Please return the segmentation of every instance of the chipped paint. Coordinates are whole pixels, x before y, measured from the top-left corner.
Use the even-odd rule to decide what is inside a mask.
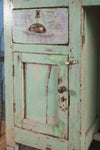
[[[51,9],[40,9],[38,10],[34,9],[14,10],[13,13],[13,41],[16,43],[24,43],[29,44],[27,43],[38,44],[68,44],[68,9],[66,8],[59,8],[53,9],[53,8]],[[61,22],[66,22],[63,24],[61,24]],[[22,18],[23,15],[23,20]]]
[[[66,56],[59,56],[61,55],[57,56],[58,55],[54,56],[55,55],[51,56],[50,54],[49,58],[50,62],[51,60],[52,62],[57,64],[58,66],[58,77],[60,80],[63,76],[65,72],[66,65],[65,62],[67,61],[68,57]]]
[[[65,125],[63,121],[59,120],[59,123],[58,127],[53,127],[53,131],[55,135],[56,136],[60,138],[63,138],[64,136],[64,131]]]

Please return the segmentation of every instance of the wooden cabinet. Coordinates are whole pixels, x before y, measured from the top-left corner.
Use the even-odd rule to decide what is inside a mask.
[[[29,146],[39,149],[46,150],[87,150],[93,138],[93,134],[98,130],[98,121],[96,108],[97,104],[97,80],[96,76],[98,72],[96,68],[97,64],[98,48],[98,43],[96,39],[98,34],[97,28],[98,24],[94,15],[93,18],[93,12],[96,16],[95,10],[87,12],[84,8],[82,12],[82,4],[80,0],[71,1],[73,0],[60,0],[27,0],[29,1],[23,0],[5,0],[4,9],[5,7],[5,73],[6,95],[6,124],[7,146],[7,150],[19,150],[19,144],[23,144]],[[94,37],[91,43],[90,37],[94,35]],[[87,18],[83,17],[85,13]],[[91,53],[89,53],[90,47],[91,49]],[[95,20],[95,25],[92,24]],[[93,57],[95,61],[93,64]],[[91,47],[88,46],[92,43]],[[94,51],[94,46],[95,48],[95,54]]]

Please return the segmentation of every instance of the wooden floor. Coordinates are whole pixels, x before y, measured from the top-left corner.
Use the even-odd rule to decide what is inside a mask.
[[[2,136],[0,138],[0,150],[5,150],[6,148],[6,144],[5,131],[5,121],[2,121],[1,126],[1,134]]]

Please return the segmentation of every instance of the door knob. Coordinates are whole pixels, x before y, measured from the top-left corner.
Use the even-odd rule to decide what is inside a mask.
[[[67,90],[65,86],[62,86],[58,88],[58,91],[60,94],[65,92]]]

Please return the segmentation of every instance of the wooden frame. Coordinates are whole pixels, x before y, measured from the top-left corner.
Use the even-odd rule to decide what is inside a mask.
[[[82,0],[82,5],[85,6],[100,6],[100,0]]]

